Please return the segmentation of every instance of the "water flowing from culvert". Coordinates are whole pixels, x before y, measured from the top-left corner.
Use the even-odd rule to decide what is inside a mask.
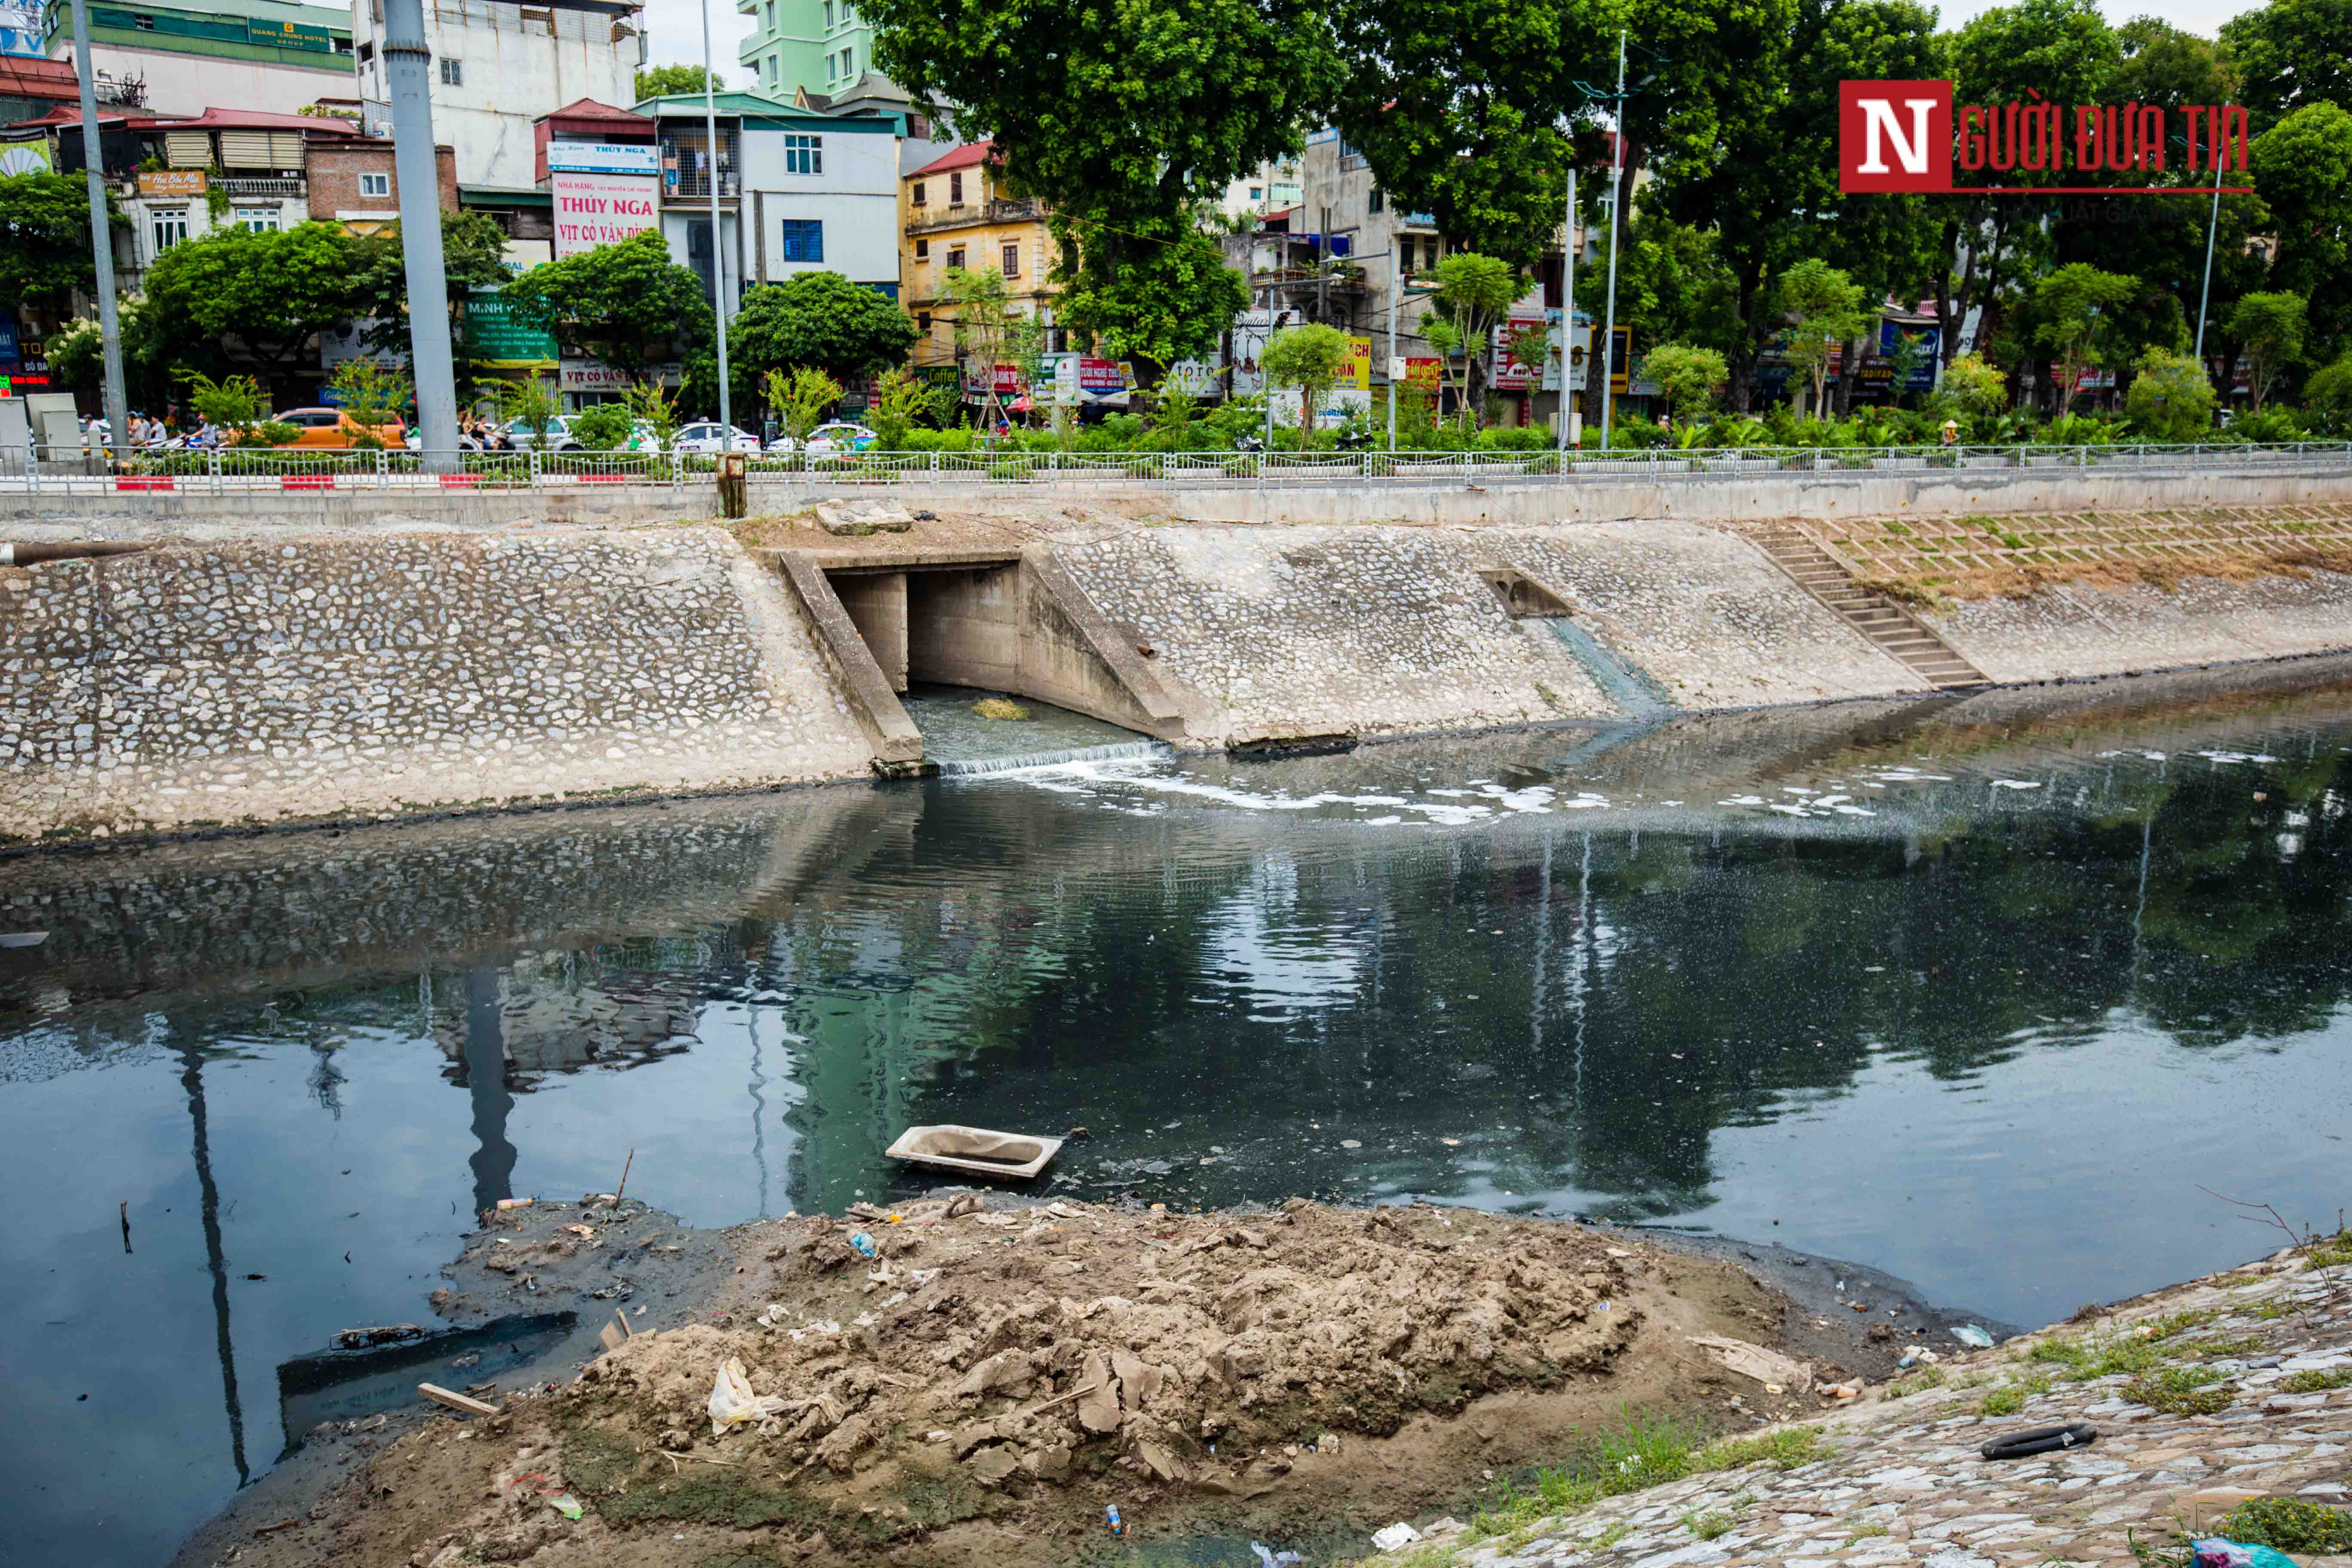
[[[1673,710],[1673,700],[1662,684],[1645,671],[1600,641],[1590,630],[1569,616],[1542,617],[1542,621],[1590,675],[1604,694],[1634,719],[1657,719]]]
[[[2352,1077],[2352,663],[2312,661],[2241,693],[2260,672],[1415,741],[1269,761],[1148,753],[930,780],[0,860],[0,934],[47,933],[0,952],[0,1144],[15,1152],[0,1300],[0,1492],[16,1559],[93,1564],[157,1563],[303,1423],[276,1373],[355,1326],[420,1321],[478,1201],[611,1190],[632,1156],[627,1190],[711,1226],[925,1191],[882,1151],[905,1126],[942,1121],[1045,1134],[1087,1126],[1032,1189],[1042,1195],[1215,1206],[1307,1195],[1608,1215],[1769,1239],[1905,1276],[1932,1300],[2029,1324],[2229,1264],[2265,1244],[2200,1185],[2321,1222],[2342,1204]],[[919,693],[968,762],[1148,742],[1076,715],[983,720],[970,691]]]
[[[940,759],[937,764],[941,777],[962,777],[1008,773],[1084,763],[1138,760],[1170,754],[1171,748],[1161,742],[1144,741],[1058,749],[979,759]]]

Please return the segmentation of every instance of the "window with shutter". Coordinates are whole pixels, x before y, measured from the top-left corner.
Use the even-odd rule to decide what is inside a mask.
[[[222,167],[232,170],[251,170],[275,167],[271,158],[270,135],[268,132],[225,131],[220,133]]]
[[[297,169],[304,166],[303,136],[299,132],[274,132],[270,133],[271,166],[281,169]]]
[[[209,134],[203,132],[167,132],[164,136],[168,166],[176,169],[202,169],[212,164],[212,151]]]

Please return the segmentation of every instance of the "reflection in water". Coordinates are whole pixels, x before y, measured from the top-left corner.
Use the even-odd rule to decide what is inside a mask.
[[[149,1562],[248,1474],[236,1372],[317,1349],[339,1327],[415,1317],[470,1214],[509,1195],[607,1190],[635,1148],[633,1187],[706,1225],[904,1192],[919,1181],[879,1152],[910,1121],[1094,1131],[1048,1173],[1049,1191],[1214,1205],[1311,1192],[1351,1199],[1400,1195],[1710,1225],[1886,1267],[1953,1303],[2029,1322],[2224,1262],[2252,1244],[2211,1224],[2179,1152],[2232,1125],[2231,1183],[2295,1213],[2331,1211],[2347,1091],[2352,700],[2138,687],[2158,711],[2115,712],[2070,689],[2038,710],[2015,694],[1389,746],[1276,763],[1155,761],[954,783],[159,848],[132,857],[14,862],[0,877],[0,928],[50,931],[40,950],[0,952],[0,1136],[35,1156],[8,1260],[43,1285],[0,1309],[0,1327],[34,1363],[0,1399],[0,1460],[36,1557]],[[72,1369],[153,1341],[135,1389],[80,1404]],[[108,1520],[109,1478],[141,1477],[141,1527]],[[130,1258],[108,1232],[126,1198],[143,1240]],[[208,1318],[174,1284],[203,1269],[212,1284]],[[109,1151],[98,1186],[76,1152]],[[83,1436],[50,1442],[64,1408]]]

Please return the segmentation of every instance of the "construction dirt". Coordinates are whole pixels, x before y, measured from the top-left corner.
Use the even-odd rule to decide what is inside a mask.
[[[1072,1562],[1108,1545],[1108,1510],[1116,1506],[1130,1538],[1335,1539],[1433,1507],[1463,1504],[1518,1466],[1561,1460],[1629,1410],[1729,1431],[1829,1403],[1914,1330],[1875,1308],[1843,1332],[1854,1354],[1826,1360],[1820,1320],[1729,1261],[1667,1251],[1618,1231],[1427,1205],[1343,1211],[1295,1200],[1265,1214],[1184,1215],[1072,1204],[990,1208],[969,1195],[750,1225],[725,1233],[716,1279],[687,1304],[622,1270],[616,1255],[662,1254],[661,1215],[603,1203],[515,1210],[474,1236],[436,1305],[457,1318],[533,1310],[576,1296],[587,1321],[616,1308],[635,1329],[565,1381],[506,1394],[496,1415],[434,1418],[367,1435],[313,1433],[304,1494],[230,1510],[181,1560],[433,1568],[483,1562],[753,1567],[812,1558],[946,1566]]]

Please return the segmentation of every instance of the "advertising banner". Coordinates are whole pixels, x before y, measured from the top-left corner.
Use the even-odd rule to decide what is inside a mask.
[[[660,171],[658,151],[655,145],[588,142],[550,141],[547,153],[549,170],[657,176]]]
[[[207,173],[202,170],[141,171],[137,175],[138,192],[142,197],[189,198],[205,195],[207,186]]]
[[[465,340],[469,356],[499,367],[543,369],[555,363],[559,356],[558,343],[551,334],[513,316],[509,301],[494,288],[472,290],[463,303]]]
[[[656,226],[657,183],[653,177],[552,171],[551,184],[555,236],[554,247],[557,259],[620,241]]]

